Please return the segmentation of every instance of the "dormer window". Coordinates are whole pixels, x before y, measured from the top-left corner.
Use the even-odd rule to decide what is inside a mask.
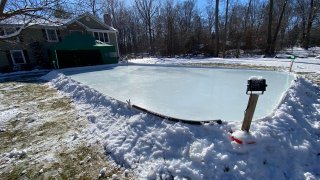
[[[54,29],[45,29],[46,33],[47,41],[50,42],[58,42],[59,41],[57,33],[58,32]]]

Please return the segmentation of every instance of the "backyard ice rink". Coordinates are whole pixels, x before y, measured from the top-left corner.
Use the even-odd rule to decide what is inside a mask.
[[[124,102],[130,101],[131,105],[136,105],[143,108],[163,115],[169,117],[192,121],[222,120],[223,121],[242,121],[249,97],[246,93],[247,80],[253,76],[257,76],[265,78],[268,85],[267,90],[259,99],[256,111],[254,115],[254,119],[262,118],[271,114],[278,105],[284,93],[289,87],[294,79],[293,75],[285,72],[281,72],[257,70],[249,70],[213,68],[196,68],[176,66],[142,65],[130,65],[126,66],[113,66],[107,67],[98,71],[93,71],[82,68],[78,71],[66,70],[65,74],[75,80],[91,87],[108,96]]]
[[[108,97],[96,90],[56,71],[50,73],[43,77],[49,86],[58,89],[61,95],[71,99],[77,113],[86,118],[85,124],[79,131],[69,132],[76,135],[77,141],[69,136],[63,137],[59,142],[51,141],[45,142],[59,149],[61,140],[71,148],[79,141],[86,142],[88,147],[98,144],[103,147],[102,153],[107,155],[108,159],[121,168],[133,170],[138,179],[144,179],[277,179],[320,179],[320,173],[320,87],[313,82],[319,82],[320,76],[320,59],[310,58],[294,60],[293,71],[299,73],[297,78],[289,88],[278,108],[273,111],[272,115],[253,122],[249,134],[242,134],[238,132],[241,127],[241,121],[226,121],[220,125],[209,123],[204,123],[200,125],[193,125],[165,120],[146,113],[135,110],[129,106]],[[283,59],[251,58],[229,59],[208,58],[196,59],[166,58],[145,58],[141,59],[130,60],[129,63],[172,64],[192,65],[192,63],[212,65],[212,63],[224,64],[231,67],[250,66],[288,72],[290,60]],[[251,138],[256,144],[238,144],[229,139],[234,134]],[[10,109],[6,109],[1,113],[5,117],[2,123],[10,122],[10,117],[18,113]],[[20,152],[27,152],[27,157],[32,155],[28,152],[37,151],[36,145],[32,145],[16,150]],[[50,155],[41,157],[41,161],[55,161],[54,156]],[[108,67],[108,66],[91,67],[93,71]],[[42,119],[37,119],[32,125],[41,123]],[[0,159],[8,159],[7,152]],[[14,159],[8,161],[15,163]],[[97,171],[97,176],[102,169]],[[187,98],[193,98],[188,94]],[[82,68],[74,68],[78,70]]]

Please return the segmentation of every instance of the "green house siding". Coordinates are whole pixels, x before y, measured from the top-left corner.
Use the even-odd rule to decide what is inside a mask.
[[[0,63],[0,67],[9,66],[10,65],[7,59],[6,53],[5,52],[1,52],[0,50],[0,59],[1,59]]]
[[[111,45],[103,44],[96,44],[94,37],[92,35],[76,33],[73,33],[66,37],[62,42],[57,44],[51,48],[52,61],[55,67],[58,68],[71,67],[72,64],[81,66],[86,65],[90,65],[90,59],[84,60],[81,56],[81,52],[79,51],[86,51],[87,53],[82,55],[85,56],[93,52],[98,53],[100,55],[93,58],[101,58],[101,64],[110,64],[118,62],[118,57],[116,57],[117,52],[115,46]],[[92,65],[100,64],[96,59],[91,59]],[[69,60],[71,62],[65,62]],[[78,59],[78,63],[77,60],[75,60]],[[75,57],[73,58],[70,57]]]
[[[52,67],[52,59],[55,57],[52,53],[52,48],[61,46],[61,42],[63,41],[71,35],[73,30],[80,30],[83,36],[86,36],[91,38],[93,44],[89,46],[87,45],[83,48],[73,48],[78,46],[82,41],[81,37],[77,37],[81,39],[73,39],[74,43],[68,45],[67,51],[74,49],[75,53],[78,50],[78,54],[87,53],[87,55],[91,53],[98,52],[99,56],[85,56],[81,58],[88,57],[99,57],[103,63],[118,63],[118,53],[117,36],[116,31],[103,25],[103,22],[99,23],[96,19],[89,15],[85,14],[80,18],[69,21],[72,23],[68,24],[68,23],[62,26],[43,26],[37,25],[29,27],[23,30],[19,36],[21,41],[17,41],[17,37],[7,39],[12,42],[0,41],[0,72],[2,67],[6,68],[8,67],[12,67],[13,65],[10,55],[10,50],[23,50],[26,60],[28,66],[39,66],[48,68]],[[109,41],[107,44],[95,44],[94,37],[92,31],[97,31],[101,32],[108,33]],[[56,29],[59,41],[60,42],[48,42],[46,33],[45,29]],[[6,27],[11,27],[11,25],[6,25]],[[86,51],[84,52],[79,52],[80,51]]]
[[[43,38],[45,38],[42,33],[42,30],[39,28],[29,28],[22,31],[23,38],[25,42],[46,42],[46,39]]]

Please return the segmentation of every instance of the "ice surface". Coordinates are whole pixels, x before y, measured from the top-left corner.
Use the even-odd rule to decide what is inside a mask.
[[[269,115],[277,106],[283,94],[288,88],[294,78],[290,73],[256,70],[224,69],[158,66],[141,66],[132,65],[128,66],[116,66],[102,69],[98,71],[82,70],[65,71],[64,73],[73,79],[91,87],[109,96],[124,102],[130,99],[130,103],[164,115],[182,119],[199,121],[220,119],[226,121],[242,121],[247,104],[248,98],[245,92],[248,78],[254,76],[260,76],[266,79],[268,85],[267,90],[259,99],[255,114],[253,119],[258,119]]]

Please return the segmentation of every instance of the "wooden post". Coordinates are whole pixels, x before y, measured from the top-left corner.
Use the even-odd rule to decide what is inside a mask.
[[[296,57],[293,55],[290,57],[291,60],[289,72],[292,72],[292,69],[294,61]]]
[[[249,132],[250,127],[251,123],[254,113],[258,99],[259,95],[255,94],[250,94],[249,100],[248,103],[248,107],[246,111],[242,126],[241,130]]]
[[[291,59],[290,67],[289,72],[292,72],[293,62],[295,60]]]

